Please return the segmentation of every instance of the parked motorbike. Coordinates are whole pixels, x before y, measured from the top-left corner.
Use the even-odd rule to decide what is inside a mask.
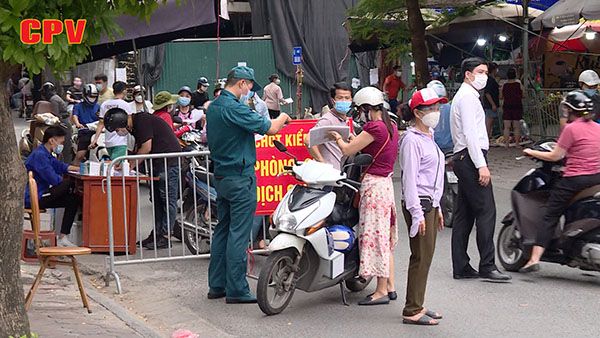
[[[457,199],[458,189],[458,178],[454,172],[453,168],[453,164],[452,157],[453,153],[451,149],[450,151],[446,152],[445,153],[446,162],[445,167],[444,186],[444,190],[440,204],[441,204],[442,214],[443,214],[445,227],[451,228],[453,224],[454,216],[454,206]]]
[[[42,144],[44,132],[49,126],[59,125],[65,126],[61,124],[59,119],[51,113],[38,113],[30,122],[30,127],[22,131],[20,140],[19,141],[19,149],[22,160],[25,160],[38,145]]]
[[[19,117],[22,117],[26,119],[26,120],[31,118],[32,116],[33,109],[34,103],[33,96],[29,94],[25,95],[25,93],[22,98],[23,101],[21,105],[20,110]]]
[[[358,211],[351,203],[353,196],[359,189],[360,183],[347,176],[358,179],[360,172],[345,169],[364,166],[372,163],[372,157],[367,154],[357,155],[350,164],[345,164],[342,173],[330,165],[311,160],[302,163],[289,153],[284,145],[275,140],[276,148],[294,159],[294,166],[284,166],[285,172],[280,174],[292,174],[304,184],[298,184],[288,191],[277,207],[273,217],[273,230],[276,234],[268,247],[271,252],[259,274],[257,290],[258,305],[265,314],[272,315],[282,312],[290,302],[296,288],[310,293],[340,284],[343,302],[347,305],[344,285],[351,291],[357,292],[363,290],[371,280],[358,277],[359,261],[359,252],[352,228],[358,223]],[[348,227],[347,246],[344,250],[337,250],[332,228],[341,226]]]
[[[216,198],[217,194],[214,185],[215,179],[212,170],[212,165],[208,157],[208,168],[205,155],[191,158],[189,162],[182,164],[182,173],[184,173],[185,186],[180,202],[183,209],[183,217],[179,216],[176,224],[173,230],[174,236],[183,241],[190,252],[197,254],[204,254],[210,252],[210,240],[212,236],[212,231],[218,222],[217,217]],[[184,151],[205,151],[209,149],[201,141],[201,134],[199,130],[194,130],[182,135],[181,141]]]
[[[561,176],[561,163],[553,163],[536,159],[541,165],[529,171],[517,184],[511,192],[511,201],[513,210],[506,215],[502,222],[503,226],[498,236],[497,245],[498,256],[503,267],[509,271],[517,271],[526,264],[529,258],[532,246],[535,240],[538,226],[543,218],[545,210],[544,206],[549,197],[553,185]],[[564,213],[564,224],[558,227],[553,239],[543,256],[542,261],[549,262],[592,271],[600,271],[600,184],[580,192],[569,202],[569,206]],[[535,143],[532,148],[539,151],[551,151],[557,144],[553,141],[546,140]]]
[[[103,159],[109,158],[108,151],[105,146],[105,137],[104,133],[101,133],[97,141],[97,146],[93,149],[88,150],[86,157],[86,159],[95,162],[99,162]],[[72,129],[72,134],[71,138],[73,146],[72,148],[73,154],[73,158],[75,158],[77,150],[78,138],[79,129],[77,129],[73,124]],[[87,129],[93,132],[97,131],[98,122],[86,124]]]

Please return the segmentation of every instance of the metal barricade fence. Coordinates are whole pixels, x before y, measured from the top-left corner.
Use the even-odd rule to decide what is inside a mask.
[[[528,94],[528,99],[524,104],[524,117],[530,128],[531,136],[541,139],[558,137],[560,130],[559,120],[560,118],[560,110],[559,106],[562,99],[565,94],[574,89],[553,89],[543,88],[541,89],[529,89]]]
[[[209,258],[210,244],[212,240],[213,229],[217,222],[216,211],[216,191],[214,187],[214,178],[210,172],[210,151],[193,151],[172,153],[140,155],[130,155],[117,158],[108,165],[106,169],[109,252],[105,282],[108,287],[111,276],[114,277],[118,293],[122,292],[121,282],[115,267],[124,265],[190,259]],[[263,253],[267,250],[251,250],[258,230],[253,226],[249,240],[249,253]],[[266,239],[266,222],[263,216],[260,224],[255,221],[256,225],[262,225],[262,236]],[[127,169],[126,160],[134,171],[124,175],[119,172]],[[146,242],[143,230],[151,230]],[[142,191],[149,193],[149,200],[142,197]],[[173,237],[178,238],[182,243],[174,242]],[[125,253],[117,257],[116,252]],[[147,227],[147,222],[152,223],[151,227]]]

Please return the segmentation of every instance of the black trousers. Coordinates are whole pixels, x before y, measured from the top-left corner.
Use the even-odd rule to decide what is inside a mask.
[[[476,225],[476,237],[480,258],[479,271],[485,273],[496,269],[495,263],[494,242],[493,242],[496,218],[496,208],[491,181],[486,187],[479,185],[479,172],[473,163],[466,149],[454,155],[454,171],[459,179],[458,186],[458,196],[454,208],[455,217],[452,230],[452,254],[453,270],[455,274],[461,274],[469,265],[470,258],[467,252],[469,237],[474,224]]]
[[[280,110],[274,110],[268,109],[269,114],[271,119],[275,119],[275,118],[279,117],[279,116],[281,112]]]
[[[557,181],[552,188],[549,198],[546,204],[546,212],[542,223],[538,230],[536,241],[536,245],[546,248],[554,236],[559,219],[568,207],[568,202],[579,192],[595,185],[600,185],[600,174],[586,175],[568,177],[564,177]]]
[[[65,208],[65,210],[62,221],[61,229],[61,233],[66,235],[70,234],[71,229],[81,202],[81,198],[74,193],[73,183],[67,179],[64,179],[59,185],[51,187],[47,193],[43,195],[39,201],[40,208],[44,209],[49,208]]]

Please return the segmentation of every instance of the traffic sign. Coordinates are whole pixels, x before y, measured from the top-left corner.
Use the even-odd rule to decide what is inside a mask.
[[[292,60],[293,65],[300,65],[302,62],[302,47],[300,46],[295,46],[297,47],[293,47],[293,51]]]

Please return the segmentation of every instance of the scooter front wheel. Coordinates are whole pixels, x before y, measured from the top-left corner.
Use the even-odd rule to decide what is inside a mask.
[[[282,312],[290,302],[295,290],[295,281],[293,265],[296,259],[297,253],[294,249],[290,248],[280,251],[273,252],[268,258],[265,265],[261,270],[259,275],[257,289],[257,299],[259,307],[266,315],[274,315]]]
[[[503,267],[508,271],[512,272],[517,271],[524,266],[529,258],[527,252],[522,244],[520,233],[513,224],[505,224],[500,231],[497,241],[497,245],[498,257]]]

